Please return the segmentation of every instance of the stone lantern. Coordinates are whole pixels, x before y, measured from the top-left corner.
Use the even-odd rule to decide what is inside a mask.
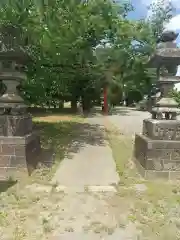
[[[21,32],[19,28],[11,25],[6,26],[2,26],[0,30],[0,78],[2,89],[1,88],[0,105],[0,180],[12,176],[17,175],[16,173],[22,171],[29,175],[36,166],[41,154],[40,137],[33,131],[32,116],[26,112],[27,107],[19,93],[17,88],[20,84],[20,83],[26,79],[26,74],[23,69],[30,59],[22,46]]]
[[[175,39],[177,38],[178,34],[170,31],[162,32],[162,35],[158,42],[155,54],[151,58],[149,62],[149,66],[157,68],[157,78],[158,76],[157,84],[160,88],[161,94],[160,100],[158,100],[150,110],[152,117],[151,119],[147,119],[143,121],[143,134],[136,134],[135,139],[134,154],[134,158],[140,172],[145,178],[154,178],[156,177],[172,179],[176,178],[180,178],[180,121],[175,119],[180,111],[178,107],[178,103],[170,96],[170,93],[173,89],[173,85],[180,82],[180,78],[176,76],[177,67],[180,63],[180,49],[176,47]]]

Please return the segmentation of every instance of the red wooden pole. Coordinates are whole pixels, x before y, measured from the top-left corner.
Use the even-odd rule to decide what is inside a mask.
[[[108,106],[107,93],[107,86],[104,86],[103,92],[104,102],[104,113],[107,114],[108,114]]]

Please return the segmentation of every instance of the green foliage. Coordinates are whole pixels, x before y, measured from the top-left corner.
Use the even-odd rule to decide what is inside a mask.
[[[171,1],[170,1],[162,0],[164,1],[157,2],[149,6],[149,10],[151,11],[151,15],[149,19],[152,32],[153,36],[157,39],[160,35],[162,32],[164,28],[165,23],[166,23],[173,17],[174,11],[175,10]]]
[[[180,92],[174,89],[170,94],[170,96],[174,98],[177,102],[180,107]]]
[[[124,85],[126,85],[126,91],[133,93],[138,89],[137,94],[143,95],[147,93],[155,79],[154,74],[148,70],[145,64],[154,48],[157,35],[161,32],[164,20],[170,19],[172,9],[168,5],[167,9],[163,9],[159,5],[157,9],[152,8],[153,16],[152,20],[148,22],[143,20],[137,21],[132,21],[127,19],[127,15],[129,11],[134,11],[130,3],[119,3],[109,0],[74,1],[70,0],[2,0],[0,3],[0,25],[4,25],[11,24],[19,26],[23,31],[23,44],[32,60],[27,67],[27,80],[22,84],[21,89],[26,100],[31,103],[39,105],[58,105],[65,101],[72,101],[75,105],[80,96],[86,109],[89,107],[91,101],[99,98],[104,84],[109,84],[109,95],[113,101],[119,101],[122,97],[124,89]]]

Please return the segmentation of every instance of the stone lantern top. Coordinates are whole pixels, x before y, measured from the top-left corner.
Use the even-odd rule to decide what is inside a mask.
[[[160,37],[158,38],[157,43],[162,42],[171,42],[176,40],[179,34],[174,32],[175,31],[164,31]]]
[[[177,102],[172,98],[171,99],[170,93],[173,89],[173,85],[180,82],[180,78],[176,76],[177,68],[180,63],[180,50],[177,46],[175,41],[178,36],[179,35],[172,31],[165,31],[158,40],[156,49],[154,55],[150,59],[149,63],[149,67],[157,68],[157,84],[160,88],[161,94],[161,99],[155,103],[151,110],[153,120],[154,119],[158,119],[175,120],[178,113],[180,113]]]
[[[178,37],[178,33],[176,33],[172,31],[165,31],[165,33],[164,31],[159,39],[158,38],[156,50],[152,57],[151,57],[148,66],[149,64],[149,67],[157,68],[163,65],[174,66],[174,70],[180,63],[180,50],[177,46],[175,42],[176,38]]]
[[[30,58],[27,53],[24,49],[23,46],[24,46],[23,41],[22,31],[21,31],[20,27],[10,24],[9,25],[3,26],[0,27],[0,61],[13,61],[20,64],[26,64],[30,59]]]
[[[21,83],[26,80],[26,74],[24,70],[24,67],[30,59],[23,47],[24,46],[23,41],[23,35],[20,27],[11,24],[4,26],[0,26],[0,80],[3,86],[3,90],[0,97],[0,115],[21,115],[25,114],[27,107],[18,89]]]

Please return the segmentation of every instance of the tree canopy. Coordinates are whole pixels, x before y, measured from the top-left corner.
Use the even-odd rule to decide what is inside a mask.
[[[128,19],[128,12],[134,10],[130,3],[119,3],[115,1],[107,0],[76,1],[70,0],[2,0],[0,3],[0,26],[11,24],[19,26],[23,32],[23,45],[27,51],[32,60],[27,67],[27,81],[22,83],[21,89],[25,99],[31,103],[39,105],[55,105],[59,104],[63,101],[72,101],[72,106],[76,107],[77,100],[81,98],[83,102],[84,108],[89,108],[92,100],[96,100],[100,98],[101,90],[105,83],[110,85],[112,99],[116,95],[121,96],[125,85],[127,92],[139,92],[141,96],[148,92],[154,79],[154,74],[148,70],[144,64],[153,50],[158,36],[162,30],[164,21],[168,20],[172,15],[173,8],[169,5],[165,8],[157,7],[152,9],[153,15],[152,19],[148,21],[144,20],[133,21]]]

